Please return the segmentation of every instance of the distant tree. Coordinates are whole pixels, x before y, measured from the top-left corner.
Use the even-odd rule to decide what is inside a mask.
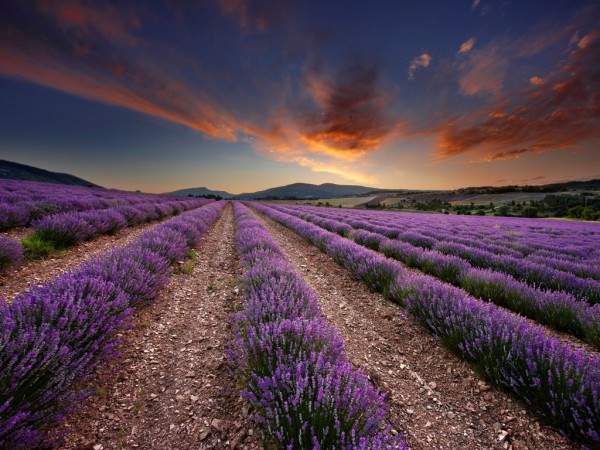
[[[538,209],[534,207],[530,206],[526,206],[521,212],[521,216],[523,217],[534,218],[538,216]]]
[[[508,216],[509,214],[509,208],[507,205],[503,205],[497,208],[496,209],[494,215],[499,216]]]

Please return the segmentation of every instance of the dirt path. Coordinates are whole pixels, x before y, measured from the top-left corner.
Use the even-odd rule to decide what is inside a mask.
[[[387,301],[379,294],[370,292],[364,284],[353,279],[347,271],[339,266],[328,256],[290,230],[261,215],[272,235],[318,295],[325,315],[338,329],[344,338],[348,355],[353,363],[363,368],[388,397],[392,426],[398,430],[405,430],[411,449],[555,449],[578,448],[554,431],[542,425],[519,403],[513,400],[506,394],[488,386],[464,363],[445,349],[421,327],[412,321],[401,308]]]
[[[22,265],[0,276],[0,299],[4,298],[9,302],[17,294],[24,291],[33,286],[41,284],[75,267],[95,255],[126,244],[138,237],[141,233],[159,222],[124,228],[113,235],[102,235],[90,241],[84,242],[67,250],[57,253],[46,259],[25,261]]]
[[[228,204],[221,218],[198,246],[199,256],[192,272],[175,274],[164,294],[148,308],[137,315],[135,328],[126,334],[121,352],[112,369],[106,367],[94,382],[98,395],[89,399],[81,412],[68,418],[63,431],[66,435],[64,448],[116,449],[121,448],[168,449],[196,449],[259,448],[257,438],[248,417],[248,412],[226,362],[225,351],[231,340],[230,318],[233,311],[243,301],[236,288],[240,270],[234,245],[234,225],[232,209]]]
[[[6,231],[0,232],[0,235],[10,237],[19,240],[27,235],[32,232],[32,229],[28,227],[18,227]]]

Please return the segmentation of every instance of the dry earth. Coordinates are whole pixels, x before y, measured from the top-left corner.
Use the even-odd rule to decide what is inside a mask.
[[[32,287],[43,283],[77,266],[91,257],[114,248],[126,245],[137,237],[144,231],[159,222],[124,228],[113,235],[103,235],[96,238],[55,254],[50,257],[39,260],[27,260],[21,265],[0,276],[0,299],[11,301],[15,295]]]
[[[125,334],[120,356],[110,368],[103,368],[92,382],[98,394],[90,398],[79,413],[69,417],[60,432],[65,434],[65,449],[106,449],[129,448],[158,449],[224,449],[233,448],[250,449],[259,448],[259,437],[250,420],[246,403],[239,396],[239,388],[226,362],[225,352],[232,339],[230,316],[242,301],[236,286],[241,271],[234,246],[234,225],[232,208],[228,205],[219,221],[204,237],[198,247],[198,257],[192,273],[176,273],[165,291],[151,306],[137,314],[134,329]]]
[[[565,449],[577,447],[550,428],[541,424],[522,404],[514,400],[507,394],[487,385],[469,366],[441,346],[439,342],[411,319],[400,307],[385,300],[383,296],[369,291],[366,285],[352,278],[349,272],[339,266],[328,256],[290,230],[262,216],[267,227],[281,247],[319,297],[324,314],[338,329],[344,338],[347,351],[352,362],[363,369],[386,395],[390,409],[390,421],[395,430],[404,431],[412,449]]]

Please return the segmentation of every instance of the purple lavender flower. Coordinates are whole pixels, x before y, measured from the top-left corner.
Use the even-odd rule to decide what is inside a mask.
[[[14,239],[7,236],[0,236],[0,272],[4,271],[11,266],[15,266],[21,263],[23,259],[23,248],[20,242]]]

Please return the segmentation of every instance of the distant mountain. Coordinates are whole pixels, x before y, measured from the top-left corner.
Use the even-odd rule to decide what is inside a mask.
[[[0,160],[0,178],[18,180],[22,180],[42,182],[89,187],[98,187],[98,185],[70,174],[53,172],[27,165],[4,160]]]
[[[550,193],[568,191],[587,190],[591,190],[595,191],[600,190],[600,179],[589,179],[591,180],[579,181],[577,180],[564,182],[536,185],[522,185],[492,186],[470,187],[457,189],[455,192],[459,194],[482,194],[516,192],[531,192]]]
[[[379,192],[378,188],[353,185],[341,185],[330,183],[326,183],[318,185],[306,183],[296,183],[268,189],[252,193],[245,193],[237,195],[233,198],[240,199],[320,199],[364,195],[373,192]]]
[[[205,187],[198,187],[196,188],[191,188],[183,189],[167,193],[169,195],[184,197],[189,196],[201,196],[212,195],[219,196],[223,198],[230,198],[235,195],[229,193],[225,191],[212,190]]]

